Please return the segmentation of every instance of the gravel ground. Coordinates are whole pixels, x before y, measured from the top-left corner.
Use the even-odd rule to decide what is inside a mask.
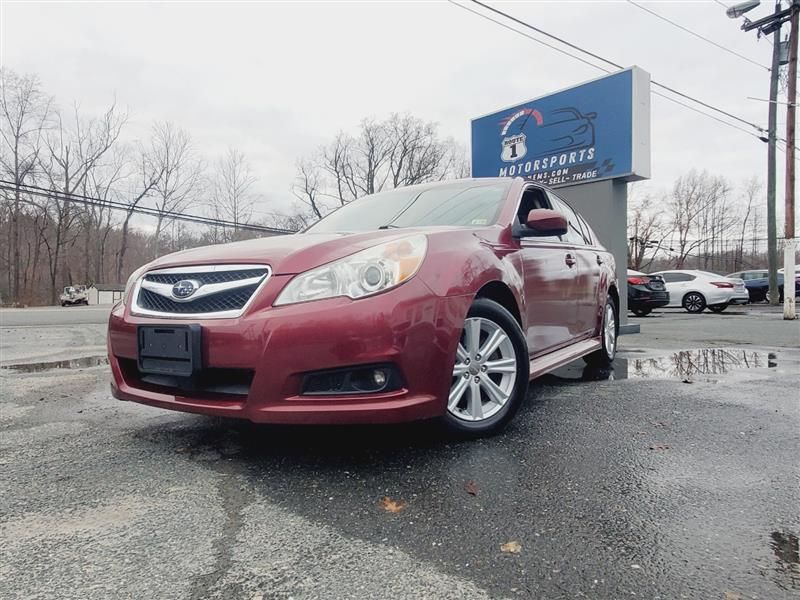
[[[33,371],[0,368],[0,541],[0,598],[74,599],[439,598],[619,598],[778,599],[799,597],[800,415],[800,322],[785,323],[774,308],[754,307],[710,316],[667,311],[639,320],[643,333],[622,338],[619,364],[613,372],[589,372],[577,364],[534,382],[528,403],[506,434],[469,443],[444,438],[431,426],[304,428],[263,427],[171,412],[112,400],[105,365]],[[104,325],[75,325],[76,311],[43,317],[17,316],[13,326],[0,313],[0,362],[3,366],[103,355]]]

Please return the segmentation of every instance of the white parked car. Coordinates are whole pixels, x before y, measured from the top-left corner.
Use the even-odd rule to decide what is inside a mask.
[[[714,273],[697,270],[670,270],[652,274],[664,277],[666,287],[670,295],[670,303],[667,307],[682,307],[690,313],[700,313],[707,308],[714,312],[721,312],[732,304],[746,304],[749,300],[749,294],[742,279],[724,277]]]

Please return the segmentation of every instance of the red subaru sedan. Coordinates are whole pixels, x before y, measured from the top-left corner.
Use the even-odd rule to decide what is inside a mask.
[[[418,185],[366,196],[339,209],[301,233],[187,250],[159,258],[136,271],[127,282],[125,298],[112,309],[107,337],[115,398],[174,410],[247,419],[261,423],[325,424],[342,423],[384,423],[437,418],[452,429],[465,434],[490,434],[506,426],[526,397],[529,380],[581,357],[592,363],[611,363],[617,346],[619,293],[613,258],[600,244],[586,221],[552,191],[521,179],[497,178]]]

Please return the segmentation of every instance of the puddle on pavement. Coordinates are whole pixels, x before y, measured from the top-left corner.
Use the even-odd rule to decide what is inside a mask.
[[[91,356],[65,360],[44,362],[19,364],[2,366],[0,368],[25,373],[32,373],[55,369],[78,369],[94,367],[108,364],[108,360],[107,356]]]
[[[554,371],[548,378],[564,381],[597,381],[627,379],[676,379],[682,381],[704,380],[736,371],[751,369],[770,369],[778,367],[778,356],[776,352],[730,348],[708,348],[678,351],[667,354],[633,358],[617,357],[611,368],[600,368],[584,366],[578,361]]]

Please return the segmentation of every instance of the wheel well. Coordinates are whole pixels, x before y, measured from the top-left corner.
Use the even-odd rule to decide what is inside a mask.
[[[620,301],[618,292],[615,286],[611,285],[609,288],[609,292],[608,293],[613,299],[617,308],[618,313],[620,309]]]
[[[520,311],[515,297],[507,285],[499,281],[493,281],[484,285],[476,294],[476,298],[486,298],[494,301],[502,306],[512,314],[517,322],[522,326]]]

